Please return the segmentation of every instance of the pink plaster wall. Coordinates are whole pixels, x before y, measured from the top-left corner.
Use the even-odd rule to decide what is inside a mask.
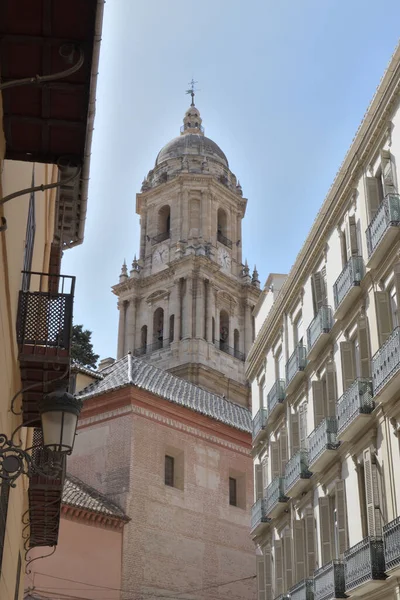
[[[121,586],[122,540],[122,530],[111,530],[102,528],[95,524],[88,525],[81,521],[72,520],[68,517],[61,517],[59,543],[55,554],[51,557],[33,562],[31,566],[32,573],[25,580],[25,589],[34,587],[41,595],[54,599],[63,599],[67,595],[71,595],[81,598],[93,600],[100,600],[105,597],[109,600],[118,600],[122,597],[119,590]],[[44,548],[38,548],[29,553],[31,557],[47,554],[52,549]],[[89,586],[78,582],[94,584]]]

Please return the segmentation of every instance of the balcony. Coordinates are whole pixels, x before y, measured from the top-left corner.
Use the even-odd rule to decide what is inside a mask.
[[[168,239],[170,239],[170,232],[169,230],[161,233],[160,233],[152,238],[151,240],[151,244],[152,246],[162,242]]]
[[[290,390],[294,389],[296,385],[303,376],[303,372],[306,366],[307,362],[307,354],[305,346],[298,344],[288,361],[286,365],[286,394],[288,394]]]
[[[263,524],[270,522],[266,515],[265,508],[265,498],[260,498],[254,503],[252,507],[251,524],[251,533],[254,534],[258,533],[261,529]]]
[[[373,393],[375,398],[379,393],[379,400],[383,402],[392,397],[394,392],[398,391],[399,385],[397,374],[400,368],[400,329],[398,326],[373,357],[371,362],[373,386]]]
[[[392,575],[396,572],[400,572],[400,517],[396,517],[395,519],[383,527],[384,543],[384,552],[386,571],[390,571],[390,575]]]
[[[223,235],[221,231],[218,231],[217,234],[217,238],[218,242],[219,242],[231,249],[232,247],[232,241],[229,239],[224,235]]]
[[[304,579],[292,587],[289,591],[289,595],[291,600],[314,600],[314,588],[313,579]]]
[[[372,384],[372,379],[356,379],[341,397],[338,401],[337,408],[337,419],[338,425],[337,438],[341,441],[348,441],[354,438],[371,418],[371,414],[375,406],[373,399]]]
[[[308,360],[312,360],[317,356],[324,345],[329,338],[329,333],[333,325],[332,309],[328,306],[323,306],[319,309],[318,313],[309,326],[307,330],[307,346],[308,352],[307,356]]]
[[[22,385],[23,389],[30,388],[22,394],[22,418],[24,424],[34,427],[40,427],[41,423],[38,408],[38,403],[43,394],[52,391],[51,382],[59,378],[64,372],[67,382],[70,362],[70,352],[72,329],[72,316],[75,281],[75,277],[34,272],[23,272],[23,288],[19,293],[16,329]]]
[[[290,595],[285,593],[281,594],[278,595],[278,596],[273,599],[275,600],[290,600]]]
[[[252,422],[252,440],[254,446],[261,438],[261,434],[265,429],[267,418],[267,411],[265,408],[261,408],[256,414]]]
[[[222,352],[226,353],[243,362],[245,361],[245,354],[237,349],[231,347],[224,343],[220,342],[219,347],[219,348]]]
[[[145,356],[153,353],[164,348],[169,348],[170,344],[170,339],[156,339],[152,344],[148,344],[139,348],[138,348],[133,351],[133,355],[137,357]]]
[[[285,387],[285,381],[279,378],[274,384],[271,389],[267,396],[268,416],[271,422],[277,417],[283,407],[283,403],[286,396]]]
[[[399,233],[400,217],[400,196],[396,194],[390,194],[385,197],[378,210],[375,216],[367,228],[366,233],[368,256],[367,266],[371,268],[375,268],[386,254],[391,247],[394,240]]]
[[[285,496],[296,497],[307,485],[308,480],[312,474],[308,469],[308,452],[305,450],[299,450],[287,463],[285,469],[285,479],[284,490]]]
[[[314,600],[334,600],[340,598],[347,598],[345,591],[344,562],[340,561],[334,561],[324,565],[324,566],[314,572]]]
[[[284,505],[288,500],[284,493],[284,477],[275,477],[266,489],[265,492],[265,498],[266,502],[265,509],[266,515],[269,519],[273,519],[279,515],[283,509]]]
[[[334,315],[336,319],[342,318],[361,292],[360,288],[360,284],[365,274],[364,262],[362,256],[353,256],[350,259],[333,286],[335,313]]]
[[[364,595],[383,583],[386,578],[383,541],[377,538],[367,537],[360,542],[348,550],[344,552],[345,575],[345,592],[353,595]]]
[[[337,421],[336,417],[328,417],[323,419],[320,423],[308,437],[309,465],[313,472],[319,472],[329,463],[334,456],[340,444],[337,440]]]

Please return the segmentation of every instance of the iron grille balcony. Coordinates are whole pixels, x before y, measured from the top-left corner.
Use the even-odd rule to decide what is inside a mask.
[[[289,591],[289,595],[291,600],[314,600],[314,594],[313,579],[304,579],[292,587]]]
[[[284,477],[275,477],[272,481],[268,486],[265,491],[265,495],[266,505],[265,510],[268,518],[274,518],[279,511],[279,503],[286,503],[288,499],[284,493]]]
[[[312,474],[308,469],[308,451],[302,449],[295,454],[287,463],[285,467],[285,480],[284,491],[285,495],[296,496],[296,484],[301,483],[302,481],[310,478]]]
[[[164,241],[168,239],[170,239],[170,230],[163,232],[155,236],[151,239],[151,244],[152,246]]]
[[[367,537],[360,542],[348,550],[344,552],[345,574],[345,591],[349,592],[361,585],[373,580],[386,580],[383,542],[380,538]]]
[[[237,349],[231,347],[224,343],[220,342],[219,347],[220,350],[242,361],[243,363],[245,360],[245,354]]]
[[[334,561],[324,565],[324,566],[314,572],[314,600],[334,600],[340,598],[346,598],[345,589],[344,564],[342,561]]]
[[[349,260],[336,281],[333,287],[335,312],[339,308],[342,303],[344,303],[345,299],[351,300],[351,291],[359,287],[365,273],[363,258],[360,256],[352,256]]]
[[[367,228],[366,232],[368,255],[370,257],[381,242],[390,227],[398,227],[400,223],[400,196],[396,194],[390,194],[385,197],[380,206],[375,216]],[[393,233],[396,234],[397,230]]]
[[[252,433],[253,443],[261,431],[265,429],[267,418],[267,411],[265,408],[261,408],[256,414],[252,422]]]
[[[319,310],[317,314],[309,326],[307,330],[307,339],[308,355],[310,356],[311,351],[317,346],[317,342],[323,339],[323,335],[329,333],[333,325],[333,321],[332,310],[330,306],[322,306]]]
[[[396,517],[395,519],[387,524],[383,526],[384,542],[384,551],[386,570],[390,570],[400,566],[400,517]]]
[[[383,345],[379,349],[372,358],[371,365],[372,369],[373,389],[374,396],[376,396],[382,389],[394,376],[398,371],[400,367],[400,328],[397,327]]]
[[[270,391],[267,396],[267,400],[268,412],[271,417],[276,408],[283,403],[286,395],[285,390],[285,380],[278,379],[273,385]]]
[[[307,356],[306,348],[302,344],[298,344],[288,361],[286,365],[286,388],[288,388],[298,374],[303,372],[306,366],[307,362],[306,354]]]
[[[328,417],[323,419],[320,423],[308,437],[309,466],[315,465],[319,462],[326,450],[336,450],[340,444],[337,440],[336,436],[337,434],[337,421],[336,417]]]
[[[266,515],[265,508],[265,498],[260,498],[254,503],[252,507],[251,524],[251,531],[253,532],[261,523],[265,523],[269,521]]]
[[[222,234],[222,232],[218,231],[217,236],[217,240],[221,243],[230,248],[232,248],[232,241]]]
[[[275,600],[290,600],[290,595],[285,593],[281,594],[278,595],[278,596],[273,599]]]
[[[158,339],[151,344],[148,344],[139,348],[138,348],[133,351],[133,355],[137,357],[144,356],[152,353],[156,351],[170,346],[170,339],[158,340]]]
[[[373,400],[372,383],[372,379],[356,379],[341,397],[338,401],[337,406],[337,420],[338,424],[337,437],[346,440],[354,433],[356,428],[363,425],[363,422],[356,424],[357,418],[361,415],[368,415],[373,411],[375,404]]]

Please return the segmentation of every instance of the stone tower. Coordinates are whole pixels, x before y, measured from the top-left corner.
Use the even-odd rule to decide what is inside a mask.
[[[240,184],[230,170],[227,158],[215,142],[205,136],[199,111],[192,102],[184,117],[180,135],[168,143],[158,154],[154,167],[148,174],[136,199],[136,210],[140,217],[141,234],[139,259],[134,259],[130,273],[124,263],[118,283],[112,288],[119,300],[118,359],[130,352],[202,387],[243,405],[249,404],[249,389],[245,379],[244,361],[254,338],[252,311],[260,292],[257,271],[250,275],[248,266],[242,264],[241,228],[247,202],[243,196]]]

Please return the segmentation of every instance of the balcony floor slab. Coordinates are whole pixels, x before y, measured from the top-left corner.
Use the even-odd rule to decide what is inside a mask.
[[[346,589],[345,592],[349,597],[354,597],[363,596],[368,598],[368,594],[371,594],[375,592],[382,586],[386,584],[386,578],[381,579],[372,579],[365,582],[358,586],[353,589],[349,590]]]
[[[272,520],[276,518],[282,513],[284,509],[287,504],[287,500],[281,500],[276,503],[271,510],[267,511],[268,518]]]
[[[350,441],[370,422],[372,418],[372,414],[370,412],[369,414],[359,413],[354,418],[342,431],[337,433],[337,439],[340,441]]]
[[[308,487],[310,482],[310,478],[299,478],[290,488],[286,489],[285,488],[285,493],[288,497],[293,498],[294,498],[300,495],[302,491]]]
[[[343,299],[336,309],[334,313],[334,319],[340,319],[344,317],[347,312],[353,305],[356,300],[361,294],[361,289],[359,285],[354,285],[353,285]]]
[[[376,268],[384,258],[393,245],[394,242],[399,235],[400,231],[400,226],[389,226],[375,248],[373,252],[367,260],[366,265],[369,268]]]
[[[298,370],[290,382],[286,387],[286,395],[287,395],[296,389],[296,388],[304,377],[304,370]]]
[[[397,369],[382,387],[378,391],[376,394],[374,392],[374,401],[384,403],[392,398],[397,396],[400,389],[400,364]]]
[[[325,448],[323,452],[316,458],[313,463],[309,464],[309,468],[312,473],[320,472],[330,464],[334,460],[337,455],[337,448],[333,449]]]
[[[329,332],[325,333],[325,332],[320,335],[310,350],[308,351],[307,356],[307,360],[309,361],[313,360],[318,357],[321,351],[329,340],[330,338],[330,334]]]

